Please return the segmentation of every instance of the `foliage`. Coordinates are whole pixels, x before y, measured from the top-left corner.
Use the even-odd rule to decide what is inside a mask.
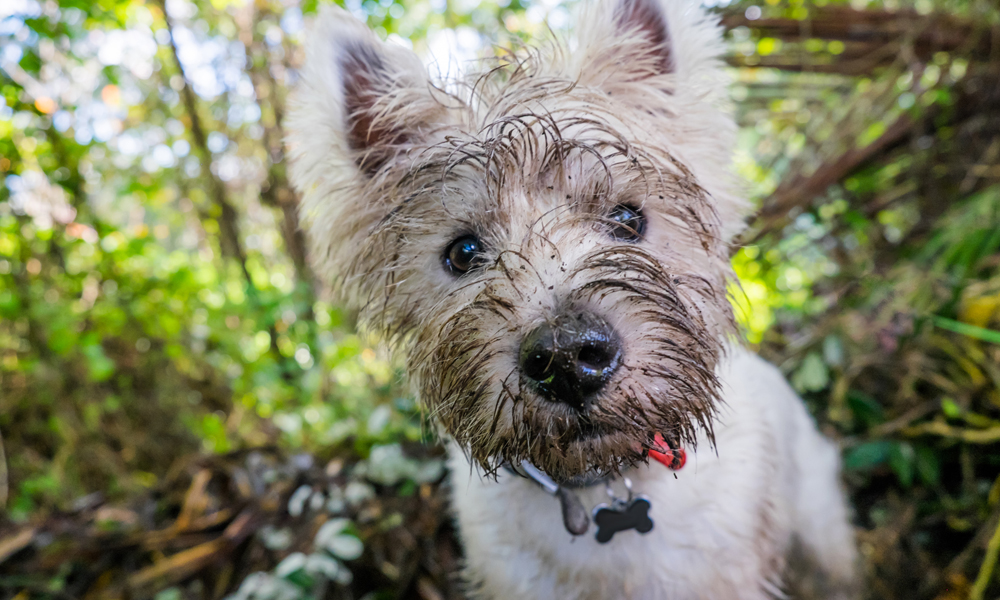
[[[846,477],[854,503],[871,592],[878,598],[981,598],[992,585],[999,531],[997,428],[1000,405],[1000,313],[996,295],[1000,287],[1000,155],[1000,86],[995,41],[1000,15],[995,5],[975,1],[907,4],[885,2],[886,13],[872,3],[866,12],[817,2],[744,4],[726,17],[736,51],[729,61],[742,67],[735,93],[745,125],[739,166],[763,204],[734,261],[746,294],[743,306],[751,339],[760,341],[762,352],[782,366],[829,432],[842,436]]]
[[[0,531],[26,531],[74,510],[95,491],[116,506],[150,497],[159,524],[187,504],[168,493],[197,483],[189,457],[199,452],[226,462],[255,448],[276,447],[318,456],[320,464],[349,463],[343,484],[377,485],[378,499],[403,500],[437,477],[438,459],[420,455],[410,443],[428,439],[418,409],[375,343],[353,333],[353,317],[330,303],[308,266],[282,150],[286,96],[297,75],[303,25],[317,1],[12,0],[0,6],[0,450]],[[788,374],[828,434],[840,439],[872,595],[881,598],[978,598],[1000,590],[992,575],[1000,546],[1000,240],[1000,10],[989,0],[770,0],[719,3],[730,38],[733,93],[742,127],[736,166],[761,209],[732,259],[740,281],[732,295],[749,340]],[[384,37],[438,58],[441,72],[456,68],[444,57],[487,55],[492,41],[507,45],[567,26],[567,7],[557,2],[369,0],[347,4]],[[343,531],[316,521],[305,539],[255,559],[271,576],[311,594],[325,572],[335,594],[361,566],[329,547]],[[55,585],[82,581],[80,561],[63,572],[46,566],[30,595],[59,595]],[[330,514],[367,544],[364,561],[376,561],[377,534],[358,525],[368,507]],[[295,486],[288,482],[281,515],[293,513]],[[397,584],[396,595],[413,594],[418,576]],[[254,595],[235,580],[218,591]],[[280,531],[278,508],[262,510]],[[269,548],[265,532],[253,543]]]

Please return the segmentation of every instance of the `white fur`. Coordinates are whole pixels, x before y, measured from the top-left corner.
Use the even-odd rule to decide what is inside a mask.
[[[726,49],[722,36],[722,28],[717,18],[708,14],[697,0],[660,0],[660,6],[668,27],[675,72],[664,77],[671,81],[672,94],[660,98],[662,104],[676,116],[667,127],[659,128],[653,132],[669,145],[671,152],[691,168],[699,182],[715,199],[722,222],[722,238],[732,239],[745,228],[745,219],[752,207],[736,189],[730,167],[730,155],[735,144],[736,128],[731,116],[727,91],[729,79],[724,70],[722,59]],[[587,5],[578,20],[579,26],[574,46],[589,50],[572,53],[571,70],[586,78],[591,65],[610,44],[614,33],[609,24],[614,22],[612,1]],[[614,70],[601,71],[599,76],[613,78]]]
[[[565,220],[586,175],[594,173],[586,153],[567,159],[566,172],[579,176],[550,182],[531,161],[511,168],[502,190],[486,190],[477,171],[457,169],[458,183],[443,187],[433,201],[403,202],[394,183],[427,153],[449,151],[449,140],[483,140],[498,118],[515,114],[558,115],[561,124],[583,115],[603,126],[567,125],[560,134],[598,148],[603,137],[619,135],[666,173],[671,192],[646,196],[622,157],[614,165],[616,187],[632,186],[651,225],[641,247],[674,274],[703,279],[719,291],[731,274],[724,244],[742,229],[748,204],[736,191],[729,169],[736,128],[725,102],[726,79],[720,59],[723,49],[719,25],[693,0],[659,0],[669,31],[673,72],[657,72],[648,47],[616,30],[613,0],[591,4],[572,43],[552,42],[524,63],[520,78],[489,77],[481,88],[468,84],[465,96],[449,96],[434,87],[412,52],[385,44],[343,10],[326,8],[309,36],[307,59],[289,119],[292,180],[303,194],[303,222],[308,229],[317,271],[334,282],[368,323],[384,319],[391,336],[400,328],[431,348],[449,348],[436,337],[455,314],[464,311],[489,284],[510,297],[511,315],[486,317],[482,329],[492,357],[490,387],[499,399],[502,378],[516,369],[516,350],[525,333],[553,314],[559,300],[583,284],[566,273],[610,240],[589,222]],[[843,598],[851,592],[854,552],[843,496],[837,484],[838,456],[835,447],[819,435],[803,406],[777,370],[742,349],[733,347],[717,370],[723,384],[723,404],[715,423],[717,451],[704,439],[677,476],[657,463],[629,471],[636,492],[650,497],[655,529],[644,536],[628,530],[602,546],[589,535],[575,539],[563,529],[558,502],[528,481],[501,472],[498,482],[481,476],[457,447],[451,451],[453,496],[474,595],[492,600],[531,599],[760,600],[781,595],[787,555],[794,547]],[[380,56],[390,76],[379,91],[378,114],[405,131],[410,146],[395,153],[377,174],[362,173],[348,143],[340,56],[360,45]],[[441,251],[459,231],[455,223],[490,222],[494,255],[514,249],[533,269],[511,269],[510,285],[477,273],[462,281],[443,271]],[[626,360],[640,367],[654,347],[642,341],[655,324],[609,296],[595,299],[588,308],[607,315],[624,340]],[[724,338],[729,306],[692,293],[682,298],[718,340]],[[493,404],[486,402],[453,427],[488,432],[491,418],[502,434],[516,419],[510,402],[496,418]],[[682,206],[711,209],[719,220],[707,225],[713,235],[699,239],[676,215]],[[393,239],[371,233],[401,208],[407,209]],[[607,499],[602,486],[579,492],[587,508]],[[622,370],[616,377],[641,377],[639,368]],[[431,409],[441,419],[451,397]]]
[[[645,535],[625,530],[603,545],[593,539],[593,530],[576,539],[563,528],[558,501],[530,481],[502,472],[497,482],[481,476],[460,451],[451,451],[453,500],[465,549],[470,580],[479,586],[473,597],[496,599],[764,600],[778,596],[781,584],[776,578],[794,535],[836,581],[851,582],[856,554],[844,500],[838,485],[838,450],[818,433],[803,405],[777,369],[745,350],[734,348],[720,370],[726,406],[717,421],[717,454],[707,442],[700,445],[676,475],[655,461],[629,472],[635,492],[651,498],[654,529]],[[603,485],[580,490],[579,496],[588,509],[608,499]],[[613,485],[619,495],[626,494],[621,482]]]
[[[576,82],[581,91],[600,90],[599,94],[547,99],[541,103],[535,97],[523,104],[500,98],[507,111],[572,110],[576,104],[584,114],[600,112],[606,121],[639,142],[664,149],[690,169],[701,187],[712,197],[721,225],[721,238],[730,240],[743,230],[750,207],[729,169],[737,128],[731,116],[725,91],[728,81],[721,59],[724,49],[720,24],[693,0],[662,0],[661,5],[670,33],[675,73],[639,79],[622,80],[622,57],[626,58],[636,40],[623,40],[614,28],[613,1],[584,4],[575,38],[568,41],[553,40],[542,48],[546,61],[535,65],[537,79],[553,78]],[[471,74],[466,86],[441,84],[438,90],[414,53],[396,45],[383,43],[362,23],[338,7],[325,6],[309,30],[301,82],[291,100],[288,123],[288,140],[291,178],[302,194],[301,220],[310,233],[312,257],[320,272],[342,275],[367,228],[386,213],[376,201],[360,207],[356,200],[369,182],[359,174],[346,140],[341,67],[338,60],[348,46],[360,44],[378,49],[397,80],[385,111],[398,113],[398,119],[416,131],[421,142],[431,144],[458,130],[475,138],[497,116],[494,104],[498,99],[483,89],[478,96],[470,93],[478,74]],[[615,103],[634,101],[643,110],[653,104],[670,118],[646,116],[637,120]],[[447,87],[456,95],[450,96],[440,91]]]

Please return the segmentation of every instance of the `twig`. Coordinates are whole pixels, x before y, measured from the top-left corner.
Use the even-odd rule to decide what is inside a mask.
[[[996,427],[980,430],[953,427],[942,421],[933,421],[927,423],[905,428],[900,432],[906,437],[916,437],[922,435],[934,435],[971,444],[990,444],[1000,442],[1000,427]]]
[[[789,214],[791,209],[804,203],[823,193],[833,184],[843,179],[876,156],[880,156],[906,139],[912,132],[914,125],[913,120],[907,113],[900,117],[876,140],[863,148],[853,148],[840,155],[835,160],[825,164],[811,175],[787,180],[774,192],[760,212],[755,223],[757,233],[745,243],[751,244],[757,242],[765,234],[781,227],[790,220]]]
[[[0,540],[0,565],[12,556],[25,548],[34,541],[37,530],[33,527],[29,527],[10,537]]]
[[[896,432],[909,426],[914,422],[936,411],[941,404],[935,400],[929,400],[908,410],[899,417],[887,422],[874,427],[866,434],[873,439],[886,437]]]
[[[182,551],[136,573],[128,579],[127,589],[133,592],[161,588],[181,581],[224,559],[255,530],[259,517],[253,508],[248,508],[235,518],[227,527],[219,538]]]
[[[5,510],[9,492],[8,473],[6,457],[4,448],[2,431],[0,431],[0,510]]]
[[[999,522],[988,544],[986,554],[975,581],[969,594],[969,600],[981,600],[988,584],[989,584],[1000,552],[1000,523]]]
[[[726,28],[747,27],[760,32],[761,37],[777,38],[787,42],[802,42],[809,39],[837,40],[849,45],[865,47],[888,45],[908,37],[916,57],[926,61],[939,51],[960,52],[978,60],[990,61],[997,50],[1000,27],[944,14],[920,15],[912,11],[857,10],[848,7],[830,6],[826,7],[813,7],[808,18],[809,28],[804,33],[801,20],[776,18],[751,20],[741,13],[724,16],[722,23]]]

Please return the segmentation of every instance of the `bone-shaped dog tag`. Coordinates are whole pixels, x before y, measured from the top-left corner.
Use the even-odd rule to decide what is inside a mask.
[[[651,505],[650,501],[643,496],[637,496],[629,502],[621,504],[617,502],[618,506],[602,504],[594,508],[593,519],[598,528],[595,537],[598,542],[603,544],[611,540],[615,533],[626,530],[633,529],[643,534],[647,533],[653,529],[654,523],[648,515]]]

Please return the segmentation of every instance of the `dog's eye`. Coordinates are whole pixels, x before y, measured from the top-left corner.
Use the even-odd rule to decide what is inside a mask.
[[[610,233],[617,240],[632,242],[640,240],[645,230],[646,221],[640,210],[626,205],[618,205],[612,211],[608,217],[610,224]]]
[[[447,268],[455,275],[461,275],[473,268],[480,265],[483,261],[482,254],[482,247],[480,241],[477,237],[471,235],[467,235],[454,240],[446,249],[444,255],[444,261]]]

